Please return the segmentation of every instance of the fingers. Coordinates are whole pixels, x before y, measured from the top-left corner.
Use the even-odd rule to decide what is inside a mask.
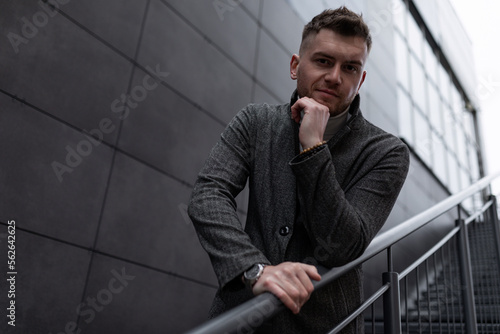
[[[322,141],[325,129],[330,115],[328,107],[321,104],[311,98],[303,97],[295,102],[291,108],[292,118],[297,123],[301,123],[299,131],[299,139],[303,148],[308,148],[313,146]],[[301,111],[304,111],[304,115],[301,121]]]
[[[301,119],[301,111],[305,108],[304,103],[300,102],[302,99],[298,99],[291,107],[291,117],[296,123],[300,123]]]
[[[329,111],[328,107],[322,104],[311,98],[307,97],[303,97],[299,99],[291,106],[292,117],[294,120],[297,116],[300,117],[300,111],[305,110],[307,113],[312,112],[316,112],[314,111],[320,112],[324,115],[328,115],[329,117]]]
[[[292,119],[293,119],[298,123],[300,123],[301,117],[301,111],[303,110],[307,113],[313,112],[317,110],[319,111],[328,112],[328,108],[325,106],[317,102],[313,99],[308,97],[303,97],[299,99],[291,106]]]
[[[321,275],[318,273],[317,268],[311,265],[305,265],[304,263],[305,269],[310,279],[317,281],[320,281],[321,279]]]
[[[283,303],[287,307],[295,314],[299,313],[300,309],[309,298],[314,289],[311,279],[320,281],[321,277],[314,266],[298,263],[285,262],[277,266],[266,266],[262,275],[255,285],[253,289],[254,294],[259,294],[265,291],[269,291],[278,297]]]

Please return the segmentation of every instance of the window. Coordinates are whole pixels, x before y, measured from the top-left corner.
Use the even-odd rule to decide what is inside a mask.
[[[471,184],[470,178],[468,173],[465,169],[461,168],[460,169],[461,186],[461,190],[462,190],[470,186]]]
[[[439,83],[438,82],[437,77],[437,69],[438,65],[436,56],[434,54],[429,44],[425,43],[424,44],[424,61],[426,72],[428,76],[428,78],[435,84]]]
[[[397,97],[398,99],[398,103],[399,127],[400,135],[407,140],[409,144],[414,144],[413,124],[413,115],[412,105],[410,99],[405,91],[398,85],[398,93]]]
[[[421,59],[422,57],[423,52],[422,52],[424,40],[423,41],[423,36],[420,28],[417,24],[414,19],[410,18],[407,22],[408,22],[408,38],[410,47],[418,58]]]
[[[468,170],[469,166],[469,161],[467,155],[467,150],[466,143],[465,134],[460,124],[456,123],[455,124],[455,129],[457,144],[457,154],[458,160],[461,166],[467,168]]]
[[[406,35],[406,21],[408,13],[404,4],[401,0],[393,0],[392,8],[395,9],[399,9],[393,11],[393,16],[394,24],[395,28],[399,30],[399,31],[402,35]]]
[[[436,86],[429,81],[427,81],[428,90],[427,88],[429,104],[428,109],[429,107],[429,118],[432,125],[437,131],[441,136],[444,132],[442,118],[441,103],[438,91]]]
[[[428,166],[432,166],[432,145],[429,130],[429,125],[424,115],[418,109],[414,112],[415,122],[415,148],[417,152],[424,161]]]
[[[451,91],[451,99],[450,104],[455,115],[455,119],[461,120],[463,114],[465,109],[464,107],[464,103],[462,99],[461,95],[455,86],[452,86]]]
[[[447,107],[445,107],[445,113],[444,111],[445,120],[444,124],[445,130],[445,141],[448,148],[450,150],[453,152],[457,151],[456,150],[455,127],[455,123],[451,110]]]
[[[397,79],[401,84],[408,92],[410,91],[409,82],[409,74],[408,59],[409,53],[406,42],[399,34],[400,33],[395,33],[396,38],[395,43],[396,55],[395,53],[396,61],[396,69]]]
[[[470,141],[468,144],[468,154],[470,165],[470,174],[473,181],[475,181],[479,180],[480,176],[478,162],[478,153],[475,145],[473,145]]]
[[[442,99],[446,104],[450,105],[450,91],[451,85],[449,76],[445,69],[441,66],[439,66],[438,73],[439,86]]]
[[[423,67],[421,65],[415,58],[412,53],[410,57],[411,81],[411,92],[413,100],[419,107],[423,112],[427,113],[427,105],[425,89],[425,79]]]
[[[459,176],[458,165],[456,160],[453,154],[449,151],[448,152],[447,157],[448,163],[449,177],[449,181],[448,185],[450,190],[452,193],[456,193],[461,189],[460,184],[460,180]]]
[[[475,137],[474,122],[474,118],[471,112],[467,111],[463,113],[463,124],[467,137],[470,141],[475,142],[476,138]]]
[[[433,156],[433,163],[434,161],[433,169],[438,177],[444,184],[448,184],[448,178],[447,163],[446,158],[447,158],[445,145],[441,138],[436,132],[432,131]]]

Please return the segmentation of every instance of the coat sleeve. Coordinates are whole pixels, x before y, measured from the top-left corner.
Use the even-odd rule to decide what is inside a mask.
[[[300,155],[293,159],[290,164],[296,176],[300,201],[300,208],[305,216],[304,226],[313,245],[316,254],[322,254],[321,258],[315,258],[318,262],[329,268],[343,265],[359,257],[365,250],[385,222],[396,200],[408,172],[409,160],[409,152],[407,146],[395,138],[398,142],[397,146],[392,141],[392,148],[382,156],[351,185],[344,191],[336,178],[336,174],[330,151],[326,145],[318,151],[313,153]]]
[[[269,260],[252,243],[236,213],[237,208],[235,198],[245,186],[249,175],[252,162],[254,144],[252,142],[252,111],[248,108],[239,112],[222,133],[220,139],[211,152],[195,183],[188,208],[188,213],[196,230],[201,244],[208,254],[210,258],[221,288],[228,288],[243,287],[239,280],[242,273],[254,264],[258,263],[269,264]]]

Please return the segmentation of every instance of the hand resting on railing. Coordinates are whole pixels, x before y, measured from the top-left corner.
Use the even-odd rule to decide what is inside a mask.
[[[314,290],[311,280],[319,281],[321,278],[315,266],[294,262],[284,262],[275,266],[269,265],[265,267],[261,276],[255,284],[252,290],[255,296],[267,291],[272,293],[282,301],[285,306],[291,310],[294,314],[298,314],[301,308],[309,299],[311,294]]]

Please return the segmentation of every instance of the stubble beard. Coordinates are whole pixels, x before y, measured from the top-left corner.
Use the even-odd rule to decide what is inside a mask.
[[[355,95],[350,99],[348,100],[342,97],[340,97],[341,101],[335,108],[334,110],[330,109],[330,116],[332,117],[340,114],[347,110],[350,106],[354,99],[356,95]]]
[[[303,87],[300,87],[300,80],[297,83],[297,92],[300,98],[304,97],[308,97],[313,99],[317,102],[328,107],[331,117],[338,115],[345,111],[350,105],[354,99],[356,95],[348,99],[342,94],[337,97],[337,101],[332,101],[333,104],[326,102],[320,100],[312,96],[316,88],[312,92],[308,92],[308,89],[304,89]]]

